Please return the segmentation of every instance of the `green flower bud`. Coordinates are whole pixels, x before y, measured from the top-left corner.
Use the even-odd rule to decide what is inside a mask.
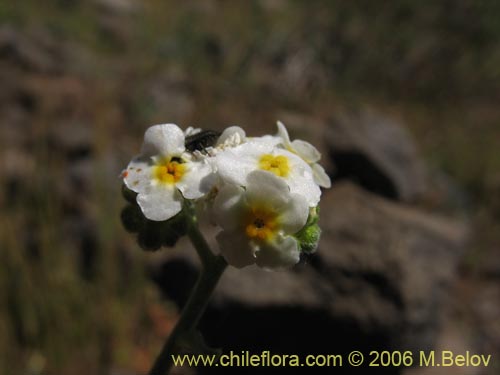
[[[315,224],[308,226],[304,227],[301,231],[297,233],[296,237],[299,242],[300,250],[302,252],[309,253],[313,253],[317,249],[320,238],[321,232],[319,225]]]
[[[296,233],[295,237],[299,243],[300,251],[306,253],[313,253],[317,249],[321,234],[321,230],[318,224],[319,218],[319,207],[314,207],[310,209],[309,216],[305,226],[297,233]]]

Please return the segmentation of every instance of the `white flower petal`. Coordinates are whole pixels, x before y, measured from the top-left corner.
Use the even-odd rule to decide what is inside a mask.
[[[295,265],[300,259],[300,254],[297,241],[292,237],[288,236],[286,237],[279,237],[274,241],[263,244],[256,253],[256,264],[262,268],[277,269],[286,268]]]
[[[138,193],[145,190],[151,183],[153,162],[150,157],[146,157],[138,156],[133,159],[129,164],[122,174],[124,182],[128,189]]]
[[[309,207],[313,207],[317,206],[320,200],[321,194],[321,190],[312,177],[307,177],[301,176],[302,178],[292,175],[287,179],[288,185],[289,183],[291,193],[300,195],[305,198],[309,205]]]
[[[149,127],[145,132],[144,141],[141,152],[145,156],[151,156],[155,155],[166,156],[179,156],[184,152],[185,148],[184,144],[185,142],[185,137],[183,132],[176,124],[162,124]]]
[[[203,130],[200,128],[196,128],[189,126],[184,132],[185,137],[191,136],[201,132]]]
[[[241,227],[241,221],[246,209],[243,198],[245,190],[239,186],[233,185],[226,185],[218,193],[214,201],[213,210],[216,222],[225,230],[232,230]]]
[[[256,203],[263,202],[275,211],[280,211],[288,202],[290,194],[290,190],[286,182],[272,173],[264,170],[256,170],[248,174],[247,179],[247,186],[246,195],[248,203],[250,206]]]
[[[290,192],[303,196],[308,202],[310,207],[315,207],[319,202],[321,194],[321,191],[314,180],[311,167],[302,159],[298,156],[286,150],[276,150],[275,154],[285,156],[288,158],[290,165],[290,173],[285,179],[290,189]]]
[[[254,170],[257,169],[258,160],[261,155],[272,151],[272,145],[248,142],[237,147],[231,148],[217,154],[215,158],[215,163],[217,171],[223,180],[229,183],[241,186],[245,186],[246,184],[247,175]]]
[[[324,188],[330,188],[331,186],[331,182],[330,178],[321,165],[317,163],[313,163],[315,164],[312,164],[313,176],[316,183],[320,186]]]
[[[314,181],[312,169],[305,161],[296,155],[292,154],[289,158],[291,166],[291,170],[287,180],[291,192],[301,195],[309,202],[310,206],[316,206],[320,199],[321,191]]]
[[[307,221],[309,213],[309,206],[307,201],[304,197],[297,194],[292,194],[287,204],[280,213],[279,219],[280,226],[282,230],[286,233],[290,234],[294,234],[303,228]]]
[[[281,121],[277,121],[278,132],[277,135],[279,137],[283,140],[283,144],[284,144],[286,148],[289,148],[291,144],[288,132],[285,126]]]
[[[255,263],[255,250],[253,245],[248,240],[242,231],[222,231],[216,236],[220,249],[222,255],[229,264],[237,268],[241,268]]]
[[[234,147],[242,143],[246,138],[246,133],[241,127],[237,126],[232,126],[225,129],[220,136],[217,141],[216,146],[230,147]]]
[[[154,221],[164,221],[174,216],[181,211],[183,199],[179,191],[173,186],[167,186],[163,184],[152,184],[145,191],[138,194],[137,201],[145,217]]]
[[[184,163],[187,169],[181,179],[176,184],[177,188],[181,191],[184,197],[188,199],[195,199],[199,198],[208,192],[211,188],[214,180],[211,178],[212,172],[212,168],[207,163],[201,162]]]
[[[283,142],[282,138],[276,136],[268,135],[263,135],[265,136],[257,137],[247,138],[247,142],[261,145],[268,148],[270,150],[275,147],[283,144]]]
[[[282,122],[278,121],[277,124],[278,128],[278,132],[277,136],[283,138],[283,143],[286,149],[298,155],[309,164],[314,163],[320,160],[321,156],[320,152],[311,144],[305,141],[301,140],[294,140],[292,143],[290,140],[289,135],[285,126]]]
[[[309,164],[317,162],[321,159],[321,154],[314,146],[307,142],[302,140],[294,140],[291,145],[291,149],[304,160]]]

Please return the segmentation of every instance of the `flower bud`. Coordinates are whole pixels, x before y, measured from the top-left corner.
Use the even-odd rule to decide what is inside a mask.
[[[299,243],[300,251],[307,253],[313,253],[317,249],[321,233],[321,230],[318,224],[313,224],[303,228],[302,230],[297,233],[295,237],[296,237]]]
[[[300,251],[306,253],[313,253],[317,249],[321,234],[321,230],[318,224],[319,218],[319,207],[311,207],[309,213],[306,225],[298,232],[295,236],[299,243]]]

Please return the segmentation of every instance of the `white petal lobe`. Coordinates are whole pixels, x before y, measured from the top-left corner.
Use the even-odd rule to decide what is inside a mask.
[[[172,187],[170,188],[163,185],[152,185],[147,191],[140,193],[137,197],[137,202],[141,208],[142,211],[147,219],[155,221],[162,221],[167,220],[174,216],[182,210],[182,197],[178,190]]]
[[[154,125],[147,129],[145,133],[143,146],[141,151],[142,155],[147,156],[159,155],[162,156],[179,156],[184,152],[185,146],[184,148],[185,137],[183,132],[176,124],[161,124],[159,125]]]

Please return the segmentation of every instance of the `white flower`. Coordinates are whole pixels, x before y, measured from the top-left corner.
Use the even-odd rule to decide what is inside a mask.
[[[270,268],[282,268],[294,265],[299,261],[299,247],[297,241],[292,235],[298,232],[306,223],[309,210],[308,204],[304,198],[297,194],[292,194],[284,180],[267,171],[254,171],[248,175],[246,189],[240,186],[232,185],[226,185],[219,192],[215,200],[213,208],[216,222],[224,229],[216,236],[222,254],[228,263],[238,268],[256,263],[259,267]]]
[[[277,123],[278,131],[277,137],[281,139],[284,147],[289,151],[296,154],[311,166],[313,173],[315,182],[320,186],[326,188],[331,188],[331,182],[329,177],[324,170],[324,168],[317,162],[321,159],[321,155],[315,147],[309,143],[301,140],[290,141],[289,135],[285,126],[282,122],[278,121]]]
[[[276,142],[269,137],[253,138],[244,143],[234,147],[226,149],[215,156],[214,163],[218,174],[223,182],[239,186],[247,186],[247,177],[252,171],[259,170],[265,170],[271,172],[285,181],[289,186],[291,193],[302,195],[311,207],[315,207],[318,203],[320,199],[321,191],[313,178],[313,173],[309,165],[298,156],[288,151],[274,146]]]
[[[185,136],[181,129],[175,124],[153,125],[146,130],[143,144],[140,155],[134,158],[129,164],[122,176],[127,187],[138,194],[137,201],[145,217],[151,220],[160,221],[167,220],[181,211],[183,199],[198,199],[210,190],[212,179],[212,168],[203,160],[197,161],[189,154],[185,152]]]

